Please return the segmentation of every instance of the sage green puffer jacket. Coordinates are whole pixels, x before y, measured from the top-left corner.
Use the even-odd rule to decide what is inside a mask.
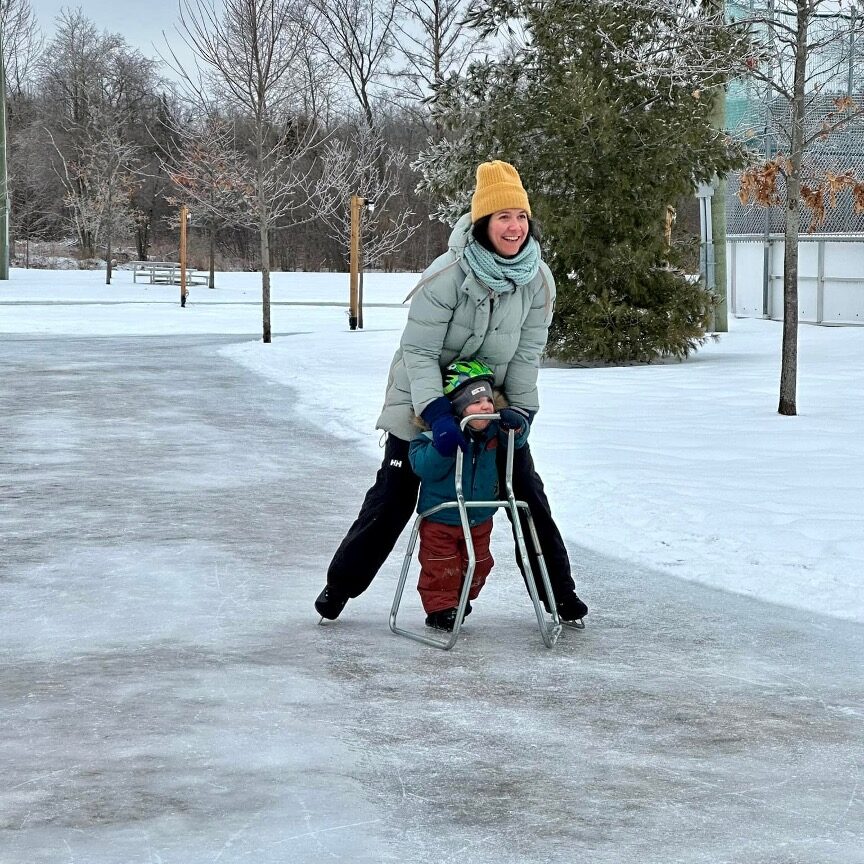
[[[470,214],[464,214],[455,226],[448,241],[448,251],[436,259],[424,272],[412,295],[407,323],[390,368],[384,406],[375,426],[408,442],[415,436],[414,415],[419,416],[431,401],[442,395],[442,372],[453,360],[476,358],[491,367],[495,374],[495,386],[503,390],[510,404],[534,412],[539,408],[536,384],[540,358],[545,347],[555,299],[555,283],[548,266],[541,261],[537,276],[531,283],[499,294],[493,292],[477,279],[464,260],[462,253],[470,237],[471,225]]]

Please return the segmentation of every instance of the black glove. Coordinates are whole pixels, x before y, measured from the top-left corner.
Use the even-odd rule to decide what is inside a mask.
[[[530,417],[529,413],[523,409],[514,407],[506,407],[499,410],[499,425],[502,430],[506,431],[515,430],[518,434],[526,429],[530,422]]]
[[[467,442],[452,411],[452,406],[448,398],[442,395],[429,403],[421,414],[422,418],[431,428],[433,436],[433,446],[442,456],[449,457],[454,456],[458,447],[465,451],[467,446]]]

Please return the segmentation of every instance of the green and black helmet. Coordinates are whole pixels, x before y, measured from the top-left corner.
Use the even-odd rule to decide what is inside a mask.
[[[482,362],[475,360],[459,360],[446,367],[443,378],[443,392],[450,400],[457,416],[461,416],[467,407],[472,403],[486,397],[493,401],[494,371]]]
[[[448,365],[444,371],[444,382],[443,391],[444,395],[451,397],[467,384],[472,381],[487,380],[490,384],[494,384],[494,373],[492,369],[480,361],[474,360],[459,360]]]

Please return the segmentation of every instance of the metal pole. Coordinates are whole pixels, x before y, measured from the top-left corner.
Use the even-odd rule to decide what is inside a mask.
[[[713,332],[728,332],[728,292],[726,258],[726,238],[727,234],[726,205],[727,184],[725,179],[715,178],[713,185],[713,204],[710,208],[712,233],[714,240],[712,245],[714,284],[717,288],[719,302],[713,312]],[[715,89],[712,116],[712,125],[725,134],[727,124],[726,111],[726,87],[722,86]],[[716,0],[716,9],[724,16],[723,20],[728,23],[729,17],[726,13],[726,0]]]
[[[6,120],[5,66],[3,60],[3,54],[2,35],[0,35],[0,280],[9,280],[9,204],[7,175]]]
[[[825,240],[819,240],[817,247],[817,275],[816,298],[816,324],[822,324],[824,316],[824,299],[825,277]]]
[[[180,242],[179,246],[180,280],[180,301],[181,307],[185,307],[187,295],[186,278],[187,231],[187,226],[188,212],[187,207],[184,203],[180,209]]]
[[[733,241],[730,245],[729,289],[729,305],[734,316],[737,311],[737,243]]]
[[[727,265],[727,230],[726,207],[727,183],[725,178],[717,181],[714,197],[714,205],[711,210],[711,216],[713,235],[717,240],[712,246],[714,259],[713,266],[715,283],[718,288],[719,303],[714,312],[714,332],[728,332],[729,302],[729,279]]]
[[[700,183],[697,188],[697,195],[700,207],[700,275],[707,290],[711,293],[716,295],[715,255],[714,251],[712,209],[711,203],[715,188],[711,183]],[[720,304],[718,303],[717,310],[713,310],[707,328],[712,332],[725,332],[729,327],[718,328],[718,312]],[[725,284],[720,296],[724,307],[722,316],[724,325],[726,320],[725,305]]]
[[[715,259],[715,247],[713,237],[712,201],[713,187],[710,194],[705,197],[706,223],[706,279],[707,287],[713,292],[716,288]]]
[[[714,332],[728,332],[728,292],[726,258],[726,238],[727,232],[726,209],[726,199],[727,185],[725,179],[715,178],[713,185],[713,204],[709,200],[710,219],[713,241],[711,245],[712,262],[711,266],[713,285],[718,290],[719,302],[714,311]],[[713,118],[715,127],[719,130],[726,130],[726,87],[719,87],[715,95]]]
[[[765,208],[763,235],[763,318],[771,318],[770,304],[772,283],[771,275],[771,243],[770,236],[773,208],[769,206]],[[765,115],[765,155],[767,161],[771,159],[771,101],[773,93],[772,85],[768,84],[766,88]],[[774,13],[774,0],[768,0],[768,14],[772,22]],[[769,24],[769,39],[773,51],[773,27]],[[773,82],[773,56],[770,67],[771,73],[771,79]]]
[[[363,205],[364,199],[352,194],[350,201],[350,265],[349,288],[349,329],[353,331],[357,329],[359,317],[359,259],[360,211]]]

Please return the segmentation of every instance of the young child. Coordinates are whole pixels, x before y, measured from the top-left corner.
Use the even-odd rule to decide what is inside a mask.
[[[506,445],[509,430],[515,430],[515,447],[523,447],[527,440],[529,427],[527,415],[517,409],[495,406],[494,373],[488,366],[476,360],[452,362],[445,370],[443,393],[450,399],[454,415],[460,419],[468,415],[500,413],[500,421],[481,419],[470,421],[466,428],[466,447],[463,456],[462,488],[465,501],[498,500],[497,447]],[[421,566],[418,588],[426,614],[426,626],[452,632],[455,623],[458,601],[468,563],[468,553],[458,508],[445,508],[421,521],[419,558]],[[434,448],[432,433],[427,431],[419,434],[410,444],[409,457],[413,469],[421,480],[417,511],[423,512],[439,504],[456,500],[455,479],[456,455],[444,455]],[[495,508],[466,508],[475,554],[475,565],[469,599],[476,599],[494,563],[490,550],[490,538]],[[466,617],[471,611],[470,602],[465,611]],[[499,402],[506,404],[499,393]]]

